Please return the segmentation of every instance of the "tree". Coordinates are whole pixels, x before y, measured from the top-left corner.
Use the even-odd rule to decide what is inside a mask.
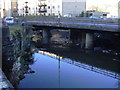
[[[89,17],[89,13],[87,12],[82,11],[80,15],[80,17]]]
[[[80,15],[80,17],[84,17],[84,13],[85,14],[83,10]]]

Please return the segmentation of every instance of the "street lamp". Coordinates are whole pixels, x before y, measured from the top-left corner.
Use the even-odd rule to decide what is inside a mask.
[[[59,1],[58,4],[58,24],[60,24],[60,10]]]
[[[36,16],[37,14],[37,6],[36,8]]]
[[[23,12],[23,17],[24,15],[24,6],[23,9],[20,10]]]

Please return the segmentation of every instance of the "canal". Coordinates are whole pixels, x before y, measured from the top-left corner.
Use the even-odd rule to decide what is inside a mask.
[[[118,88],[119,82],[118,77],[119,79],[119,64],[120,62],[118,62],[116,57],[114,56],[97,53],[95,54],[94,52],[88,51],[84,51],[72,49],[66,48],[68,49],[54,48],[50,49],[50,48],[45,49],[47,50],[39,50],[32,55],[33,57],[33,63],[31,64],[26,63],[29,68],[29,70],[27,68],[27,72],[31,69],[33,73],[24,73],[24,78],[19,81],[17,85],[17,88]]]
[[[72,44],[71,42],[66,44],[66,42],[69,42],[69,36],[68,31],[60,32],[62,31],[58,31],[54,30],[56,31],[51,31],[52,35],[50,43],[45,45],[40,42],[40,39],[42,42],[42,37],[38,34],[37,40],[35,39],[38,43],[33,42],[28,39],[29,36],[24,37],[24,44],[22,47],[21,40],[19,37],[15,40],[14,51],[15,53],[11,53],[11,57],[14,54],[14,59],[10,60],[11,59],[4,60],[3,67],[3,69],[7,77],[14,87],[15,89],[22,88],[116,88],[120,87],[120,62],[119,43],[119,39],[117,34],[116,36],[116,40],[112,39],[111,41],[115,41],[117,43],[114,43],[116,48],[115,51],[111,48],[112,44],[108,43],[105,39],[105,43],[100,43],[104,37],[100,34],[97,33],[96,37],[97,37],[95,42],[98,41],[94,46],[94,50],[87,50],[83,48],[80,48],[79,41],[79,40]],[[3,50],[5,52],[10,50]],[[2,59],[6,58],[6,56],[2,56],[5,57]],[[40,30],[39,33],[41,34]],[[66,37],[67,39],[63,38]],[[6,46],[5,49],[7,49]]]

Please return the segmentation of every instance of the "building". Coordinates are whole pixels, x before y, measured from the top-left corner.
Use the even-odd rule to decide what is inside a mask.
[[[120,20],[120,2],[119,0],[118,7],[118,17]]]
[[[107,14],[108,16],[109,12],[102,12],[90,11],[86,11],[88,12],[88,16],[96,17],[101,18],[107,18]]]
[[[50,15],[58,15],[58,13],[62,15],[62,8],[61,10],[62,6],[62,0],[48,0],[47,3],[47,13],[45,14]]]
[[[5,1],[4,0],[0,0],[0,18],[3,18],[4,17],[6,13],[5,12]]]
[[[2,4],[3,6],[2,0],[0,0],[0,18],[4,17],[3,16],[3,7]]]
[[[86,11],[86,0],[62,0],[62,15],[71,14],[73,16],[79,16],[79,15],[82,11]]]
[[[17,8],[17,0],[11,0],[11,15],[14,16],[18,15]]]
[[[67,14],[71,14],[73,16],[79,16],[79,15],[82,11],[86,11],[86,0],[19,0],[17,1],[18,5],[18,15],[59,15],[57,14],[63,15],[63,16]]]
[[[109,12],[108,17],[111,18],[118,18],[118,3],[120,0],[86,0],[86,7],[87,5],[86,10],[95,10],[101,12]]]
[[[1,18],[6,17],[10,17],[11,15],[11,0],[0,0],[0,16]]]
[[[39,6],[38,0],[18,0],[17,2],[17,6],[18,10],[17,8],[18,12],[18,15],[36,15],[38,12],[38,7],[39,9],[38,4]]]

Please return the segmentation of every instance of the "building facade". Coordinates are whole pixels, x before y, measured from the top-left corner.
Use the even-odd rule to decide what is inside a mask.
[[[2,0],[0,0],[0,16],[2,19],[3,15],[3,5]]]
[[[108,16],[109,12],[101,12],[91,11],[87,11],[88,15],[88,16],[92,18],[93,17],[103,18],[107,18],[107,14]]]
[[[87,0],[86,6],[87,6],[86,10],[95,10],[101,12],[109,12],[108,17],[109,18],[118,18],[118,10],[119,12],[118,7],[118,3],[120,0]]]
[[[62,15],[70,14],[72,16],[79,16],[79,15],[82,11],[86,11],[86,0],[62,0]]]
[[[82,11],[86,11],[86,0],[19,0],[17,1],[18,5],[18,15],[58,15],[58,14],[62,15],[71,14],[73,16],[78,16]]]
[[[10,17],[11,15],[11,0],[0,0],[0,16],[1,18],[6,17]]]
[[[118,7],[118,17],[120,20],[120,2],[119,0]]]
[[[17,10],[17,0],[11,0],[11,15],[13,16],[18,15]]]
[[[38,9],[38,0],[19,0],[17,1],[18,15],[36,15],[38,12],[37,13]]]

